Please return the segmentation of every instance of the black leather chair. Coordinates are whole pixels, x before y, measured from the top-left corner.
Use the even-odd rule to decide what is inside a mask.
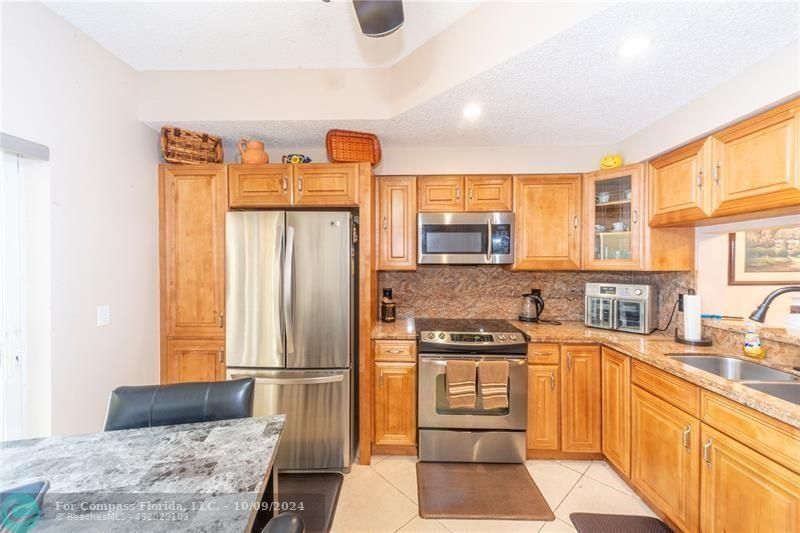
[[[212,421],[219,420],[250,417],[253,411],[254,378],[247,378],[231,381],[187,383],[168,385],[120,387],[112,391],[109,401],[104,430],[106,431]]]
[[[301,516],[295,513],[287,512],[272,518],[262,530],[261,533],[304,533],[305,529],[304,521]]]

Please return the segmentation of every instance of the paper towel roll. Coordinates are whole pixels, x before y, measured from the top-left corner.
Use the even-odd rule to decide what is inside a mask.
[[[697,341],[701,340],[701,306],[700,295],[683,295],[684,334],[684,339],[692,341]]]

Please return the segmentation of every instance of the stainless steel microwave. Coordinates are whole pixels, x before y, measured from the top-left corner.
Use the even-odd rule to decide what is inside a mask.
[[[513,260],[514,214],[510,212],[489,212],[487,213],[419,213],[418,218],[418,264],[511,264]]]

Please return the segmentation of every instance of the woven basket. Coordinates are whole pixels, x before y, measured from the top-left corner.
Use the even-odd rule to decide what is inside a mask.
[[[192,164],[223,163],[223,150],[221,138],[204,133],[166,126],[161,128],[161,150],[164,160],[169,163]]]
[[[369,133],[334,129],[327,132],[326,139],[326,144],[328,159],[332,162],[369,162],[375,166],[381,159],[381,150],[380,143],[376,135]]]

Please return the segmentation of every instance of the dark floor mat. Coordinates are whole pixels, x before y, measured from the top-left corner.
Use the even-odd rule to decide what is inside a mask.
[[[674,533],[664,522],[656,518],[643,516],[585,513],[572,513],[569,518],[579,533]]]
[[[518,464],[450,463],[418,462],[417,468],[419,511],[420,517],[438,519],[492,519],[553,521],[555,516],[524,465]]]
[[[334,518],[343,480],[343,475],[338,473],[280,473],[278,477],[278,499],[282,505],[282,511],[295,512],[303,518],[306,532],[325,532],[330,531]]]

